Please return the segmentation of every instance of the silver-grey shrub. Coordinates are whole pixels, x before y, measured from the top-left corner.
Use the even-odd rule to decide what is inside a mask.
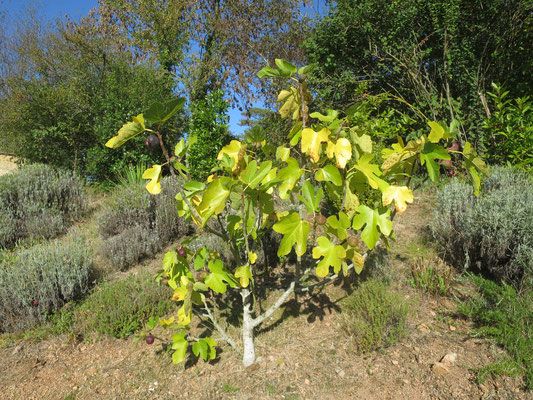
[[[73,220],[79,217],[85,209],[86,202],[82,182],[73,172],[58,170],[44,164],[32,164],[6,175],[0,176],[0,226],[0,247],[11,247],[20,239],[29,237],[34,238],[52,238],[64,233]]]
[[[58,240],[24,249],[0,260],[0,331],[10,331],[28,328],[37,322],[45,319],[46,314],[59,309],[67,302],[79,299],[88,290],[89,278],[93,265],[90,249],[80,238],[70,238],[63,241]]]
[[[177,187],[179,183],[173,178],[162,179],[162,192],[158,195],[150,195],[142,184],[133,184],[117,187],[107,200],[103,212],[99,218],[99,230],[102,240],[100,254],[112,264],[115,268],[123,270],[143,259],[152,256],[168,244],[172,239],[186,234],[188,228],[178,214],[176,203],[174,196],[178,193]]]
[[[497,279],[504,280],[518,287],[525,285],[533,288],[533,182],[524,172],[502,167],[494,167],[489,177],[485,180],[479,197],[475,197],[471,187],[455,179],[439,191],[435,217],[431,227],[434,239],[444,252],[446,258],[456,267],[485,273]]]

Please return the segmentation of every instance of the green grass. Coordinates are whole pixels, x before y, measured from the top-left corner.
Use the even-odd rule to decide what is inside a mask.
[[[472,336],[489,338],[507,350],[507,355],[497,362],[479,369],[478,381],[482,382],[490,375],[499,374],[524,376],[526,386],[531,390],[533,386],[533,291],[529,289],[520,294],[511,286],[504,283],[500,285],[494,282],[471,274],[470,279],[478,288],[478,294],[461,303],[459,307],[460,313],[473,319],[478,327],[472,332]]]
[[[392,291],[382,281],[371,279],[360,285],[354,293],[344,300],[343,308],[344,320],[344,328],[351,337],[359,352],[365,353],[392,345],[402,338],[406,333],[406,322],[408,311],[408,307],[399,294]]]

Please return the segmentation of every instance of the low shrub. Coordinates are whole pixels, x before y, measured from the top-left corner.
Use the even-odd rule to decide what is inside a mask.
[[[471,276],[471,279],[479,290],[477,295],[460,304],[459,313],[474,319],[478,326],[471,335],[476,336],[484,336],[492,339],[505,348],[509,354],[498,362],[484,367],[479,371],[478,380],[482,383],[487,376],[494,374],[519,375],[525,375],[526,384],[530,390],[533,386],[533,290],[527,290],[520,296],[513,287],[504,283],[500,286],[494,282],[478,276]]]
[[[12,247],[19,239],[28,238],[52,238],[66,231],[72,220],[80,216],[85,208],[85,197],[82,182],[71,172],[58,170],[46,165],[35,164],[26,166],[12,173],[0,177],[0,247]]]
[[[3,258],[0,262],[0,331],[11,331],[27,328],[39,321],[43,321],[47,314],[62,307],[65,303],[78,299],[88,290],[89,276],[93,265],[89,249],[81,239],[70,239],[64,242],[56,241],[45,244],[40,244]]]
[[[170,299],[168,286],[158,286],[150,273],[144,273],[137,276],[129,275],[126,279],[110,283],[105,283],[97,286],[91,295],[72,312],[66,310],[66,316],[56,316],[56,325],[60,326],[69,323],[75,325],[73,329],[85,335],[94,332],[120,338],[128,337],[143,327],[150,317],[156,317],[163,316],[176,306]]]
[[[394,344],[406,334],[406,322],[408,311],[408,307],[399,294],[393,292],[383,283],[375,279],[370,279],[359,286],[357,290],[344,301],[344,328],[351,337],[358,351],[364,353]]]
[[[175,179],[162,179],[163,190],[159,196],[151,196],[141,184],[132,184],[125,186],[118,186],[107,201],[104,211],[99,219],[99,231],[103,240],[100,250],[101,255],[108,260],[116,269],[125,269],[143,259],[152,256],[159,251],[174,238],[184,235],[188,228],[179,217],[174,197],[170,194],[178,191],[175,186],[179,184]]]
[[[533,225],[532,221],[533,209],[533,184],[524,172],[496,166],[484,183],[484,187],[479,197],[475,197],[471,187],[455,179],[438,192],[438,203],[431,228],[433,237],[447,260],[458,269],[477,271],[512,284],[517,288],[526,287],[533,287]]]

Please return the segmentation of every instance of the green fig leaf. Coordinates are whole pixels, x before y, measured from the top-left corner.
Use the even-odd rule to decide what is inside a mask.
[[[221,260],[217,259],[209,262],[208,266],[211,272],[205,280],[204,282],[206,286],[210,288],[214,291],[218,293],[225,293],[227,289],[227,285],[223,282],[227,282],[231,287],[235,287],[237,283],[227,270]]]
[[[420,154],[421,165],[425,164],[430,178],[433,182],[437,181],[439,177],[440,165],[434,160],[439,159],[446,160],[450,160],[450,156],[444,147],[433,143],[426,142]]]
[[[299,194],[298,197],[305,205],[308,213],[312,213],[317,211],[324,193],[322,188],[320,188],[315,192],[313,185],[307,180],[302,187],[302,194]]]
[[[369,249],[373,249],[379,238],[379,231],[386,236],[390,235],[392,231],[392,222],[389,218],[390,212],[389,208],[383,212],[371,209],[365,205],[360,205],[356,210],[359,214],[353,218],[353,227],[356,231],[360,229],[365,225],[366,225],[362,232],[361,237]]]
[[[320,182],[330,182],[337,186],[342,186],[342,178],[338,168],[333,165],[329,164],[322,168],[318,169],[315,175],[315,179]]]
[[[317,239],[318,246],[313,248],[312,256],[316,259],[323,257],[318,264],[316,268],[316,275],[323,278],[329,274],[329,267],[333,265],[334,273],[338,273],[340,271],[343,261],[346,256],[346,250],[341,246],[332,244],[328,238],[322,236]]]
[[[157,123],[164,122],[170,118],[178,111],[183,108],[185,102],[185,98],[176,98],[168,101],[164,103],[158,102],[152,104],[149,108],[144,114],[144,117],[152,123]]]
[[[172,355],[172,360],[174,364],[178,364],[184,361],[186,354],[188,343],[185,337],[186,333],[177,333],[173,335],[172,340],[173,341],[172,348],[175,351]]]
[[[277,253],[279,257],[289,254],[293,246],[296,245],[295,248],[296,254],[300,256],[306,253],[307,247],[307,237],[309,233],[310,225],[307,221],[302,221],[297,212],[293,212],[288,215],[281,218],[279,222],[273,225],[274,231],[284,235],[281,242]]]

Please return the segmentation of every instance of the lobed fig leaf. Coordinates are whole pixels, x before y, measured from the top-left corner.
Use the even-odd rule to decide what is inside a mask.
[[[356,210],[359,214],[354,217],[352,225],[354,229],[358,230],[365,226],[362,232],[361,237],[369,249],[373,249],[378,241],[380,232],[386,236],[390,235],[392,231],[392,222],[389,218],[390,214],[390,209],[383,212],[378,210],[374,210],[365,205],[360,205]]]

